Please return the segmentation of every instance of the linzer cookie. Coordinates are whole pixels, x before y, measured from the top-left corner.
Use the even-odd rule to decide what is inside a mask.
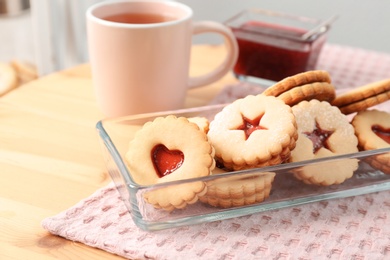
[[[216,160],[228,169],[237,170],[280,164],[289,159],[291,149],[294,149],[296,140],[298,136],[295,119],[290,107],[280,100],[272,96],[266,96],[261,94],[256,96],[250,95],[242,99],[238,99],[225,107],[222,111],[218,113],[210,124],[210,128],[208,134],[209,140],[215,148]]]
[[[296,87],[290,90],[279,95],[278,98],[282,100],[287,104],[291,106],[295,105],[304,100],[308,101],[314,99],[322,101],[332,101],[335,97],[335,90],[334,86],[328,83],[324,82],[316,82]]]
[[[202,130],[194,123],[189,122],[187,118],[171,116],[160,117],[151,122],[146,123],[136,134],[134,138],[130,143],[126,158],[130,173],[135,182],[141,185],[150,185],[206,176],[215,168],[214,149],[208,141],[206,133]],[[145,200],[156,208],[160,208],[170,211],[176,208],[183,208],[190,204],[194,203],[198,200],[198,196],[204,195],[207,190],[204,182],[198,181],[165,187],[146,192],[144,195]]]
[[[338,155],[358,152],[357,144],[358,144],[357,138],[354,134],[354,129],[345,115],[341,113],[339,109],[325,101],[312,100],[310,101],[303,101],[292,108],[298,127],[299,137],[295,149],[291,152],[290,162],[295,162]],[[326,186],[328,185],[339,184],[351,177],[358,166],[358,161],[354,159],[343,159],[329,163],[324,163],[322,168],[320,163],[313,165],[307,165],[294,172],[295,177],[308,184],[312,184]]]
[[[36,67],[32,64],[28,62],[19,60],[11,60],[10,64],[16,72],[18,78],[19,84],[24,84],[28,82],[38,78],[38,72]]]
[[[207,186],[207,193],[199,198],[200,201],[215,207],[226,208],[249,205],[261,202],[268,198],[272,187],[272,183],[276,174],[272,172],[263,172],[261,173],[255,173],[243,175],[234,175],[223,177],[210,181],[206,182]],[[213,171],[213,175],[225,172],[217,168]]]
[[[316,71],[311,71],[300,73],[290,77],[288,77],[278,82],[264,91],[263,94],[269,96],[274,96],[284,101],[288,105],[292,106],[304,100],[308,100],[315,99],[322,101],[326,101],[330,102],[334,99],[336,95],[334,86],[331,83],[331,79],[329,74],[325,71],[319,70],[314,70]]]
[[[193,123],[197,124],[200,129],[206,133],[208,132],[209,128],[209,122],[207,118],[206,117],[202,117],[198,116],[200,117],[189,117],[188,120]]]
[[[390,100],[390,79],[380,81],[371,83],[354,89],[337,97],[333,100],[332,104],[336,106],[340,109],[342,113],[347,114],[351,114],[357,112],[366,110],[366,109],[384,102]]]
[[[0,63],[0,96],[17,87],[18,83],[18,80],[16,72],[9,64],[4,63]]]
[[[362,150],[372,150],[390,147],[390,113],[384,111],[374,110],[366,110],[357,113],[351,122],[355,129],[355,133],[358,139],[359,149]],[[386,153],[370,157],[368,160],[371,166],[382,171],[387,174],[390,174],[390,153]]]

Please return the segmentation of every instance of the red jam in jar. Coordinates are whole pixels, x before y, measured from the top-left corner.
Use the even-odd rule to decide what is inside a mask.
[[[236,64],[234,68],[234,72],[238,78],[247,77],[247,76],[275,81],[309,70],[315,69],[316,63],[321,50],[326,40],[326,32],[328,28],[326,25],[317,32],[310,34],[321,21],[310,19],[304,19],[300,17],[287,16],[279,13],[271,13],[257,10],[253,13],[246,11],[224,23],[231,28],[238,42],[239,48],[239,56]]]

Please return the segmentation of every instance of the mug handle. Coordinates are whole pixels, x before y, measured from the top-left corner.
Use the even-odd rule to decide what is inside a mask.
[[[238,46],[237,41],[234,35],[231,30],[227,27],[219,23],[211,21],[202,21],[198,22],[194,22],[193,27],[193,35],[204,33],[214,33],[221,34],[224,38],[224,43],[227,49],[227,55],[222,63],[216,68],[212,71],[204,75],[189,78],[189,88],[193,88],[203,86],[214,82],[221,78],[228,72],[232,69],[236,62],[238,57]]]

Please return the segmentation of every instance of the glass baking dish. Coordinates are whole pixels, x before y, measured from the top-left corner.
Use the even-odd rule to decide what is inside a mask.
[[[135,224],[142,229],[151,231],[220,220],[281,208],[325,200],[353,196],[386,190],[390,190],[390,174],[385,174],[381,171],[370,166],[367,161],[383,154],[390,153],[390,147],[385,149],[366,151],[350,154],[293,163],[288,163],[275,166],[217,174],[204,177],[146,186],[139,185],[135,183],[127,166],[124,157],[128,149],[129,142],[134,136],[135,132],[141,128],[143,124],[157,117],[172,115],[188,117],[202,116],[207,118],[211,121],[216,114],[225,106],[223,104],[203,107],[146,114],[101,120],[96,125],[102,146],[105,161],[108,171],[116,186]],[[269,197],[261,202],[243,206],[235,206],[227,208],[214,207],[199,201],[184,208],[169,212],[164,210],[155,208],[144,200],[143,194],[160,189],[174,189],[185,183],[204,182],[211,187],[217,183],[222,183],[233,180],[238,181],[253,178],[253,182],[263,182],[270,172],[275,173]],[[292,173],[305,167],[312,167],[326,169],[350,159],[358,161],[359,167],[354,173],[353,177],[338,185],[326,186],[307,185],[295,178]]]

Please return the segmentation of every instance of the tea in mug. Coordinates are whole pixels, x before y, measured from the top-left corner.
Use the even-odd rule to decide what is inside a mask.
[[[142,24],[159,23],[171,21],[177,19],[176,17],[165,15],[153,13],[119,13],[117,14],[111,15],[103,18],[103,20],[119,23],[136,24]]]

